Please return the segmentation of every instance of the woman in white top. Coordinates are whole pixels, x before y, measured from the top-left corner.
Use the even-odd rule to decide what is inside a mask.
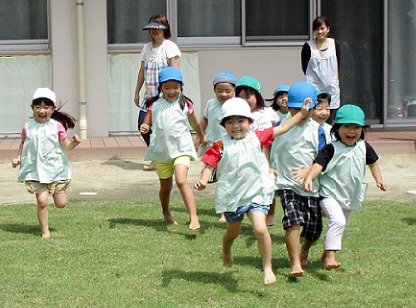
[[[340,106],[339,68],[340,62],[340,51],[339,44],[333,39],[327,37],[330,30],[329,21],[324,17],[317,17],[313,22],[312,26],[315,38],[305,43],[302,49],[301,58],[302,64],[302,68],[306,78],[306,81],[312,83],[319,92],[328,92],[331,96],[331,103],[330,105],[331,113],[327,123],[332,124],[336,111]]]
[[[169,40],[171,33],[168,21],[165,15],[162,14],[153,16],[149,19],[149,23],[142,30],[148,30],[152,40],[144,46],[140,56],[141,66],[138,75],[137,83],[134,96],[134,101],[136,105],[140,110],[138,121],[138,128],[142,124],[147,111],[146,107],[144,105],[145,100],[158,94],[159,81],[158,78],[159,72],[164,68],[168,66],[179,68],[181,52],[176,44]],[[145,83],[146,89],[143,100],[140,102],[139,92],[143,85]],[[151,130],[147,134],[141,134],[148,147],[149,147]],[[154,170],[154,164],[152,163],[144,167],[145,170]]]

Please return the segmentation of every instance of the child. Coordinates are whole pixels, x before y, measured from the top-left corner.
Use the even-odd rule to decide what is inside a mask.
[[[268,163],[261,149],[264,145],[269,143],[275,136],[282,134],[290,129],[308,112],[307,101],[305,101],[302,112],[293,118],[286,121],[280,126],[256,132],[249,131],[249,127],[252,121],[250,109],[245,100],[238,98],[232,98],[224,103],[222,109],[222,124],[228,133],[222,139],[215,142],[207,151],[202,159],[206,166],[199,181],[194,185],[197,190],[204,190],[213,170],[217,167],[217,175],[218,179],[215,196],[215,207],[217,213],[225,213],[227,224],[227,230],[223,237],[223,266],[233,266],[231,247],[241,230],[241,223],[245,212],[252,222],[263,264],[264,276],[264,284],[271,284],[277,281],[272,269],[272,247],[270,235],[267,228],[265,218],[274,193],[274,183],[273,174],[269,173]]]
[[[274,97],[271,99],[266,99],[266,101],[272,101],[271,108],[278,114],[279,120],[275,124],[275,126],[280,125],[281,122],[289,118],[291,115],[287,106],[288,90],[289,92],[290,87],[289,85],[285,85],[281,84],[274,91]],[[275,201],[273,197],[273,201],[271,205],[266,219],[267,226],[273,226],[275,221]],[[269,162],[270,162],[270,151],[268,148],[265,152]],[[276,172],[271,166],[270,167],[272,172]]]
[[[201,128],[205,133],[208,143],[205,147],[201,149],[200,155],[203,155],[208,148],[217,140],[227,133],[222,125],[221,127],[221,108],[225,101],[235,96],[235,88],[237,84],[236,77],[232,73],[228,72],[221,72],[214,77],[213,85],[216,98],[208,101],[205,108],[204,113],[203,119],[201,121]]]
[[[327,144],[331,142],[332,141],[331,134],[331,130],[332,126],[331,125],[327,123],[327,121],[330,115],[330,105],[331,97],[329,93],[323,92],[318,92],[317,101],[312,117],[313,120],[320,124],[325,133],[326,142]]]
[[[316,189],[308,193],[304,192],[302,184],[292,178],[293,167],[304,168],[310,166],[317,154],[320,147],[318,133],[319,124],[310,119],[313,110],[311,109],[294,128],[287,133],[275,139],[272,146],[271,153],[271,164],[273,168],[277,170],[279,174],[276,181],[278,192],[284,212],[284,216],[282,222],[286,233],[285,240],[292,269],[289,275],[292,277],[298,277],[302,276],[304,272],[302,268],[308,265],[308,256],[309,250],[314,241],[319,239],[322,229],[322,222],[321,215],[318,203],[318,193]],[[313,102],[308,107],[313,108],[316,105],[317,95],[316,90],[312,84],[304,82],[297,82],[289,89],[288,96],[288,106],[292,117],[299,113],[302,103],[306,98],[310,98]],[[300,254],[300,236],[305,238]],[[304,227],[300,235],[300,227]]]
[[[20,182],[24,182],[29,192],[35,194],[37,203],[37,214],[40,225],[42,238],[46,239],[50,238],[50,232],[48,224],[48,193],[52,195],[55,205],[59,208],[65,208],[67,201],[66,192],[69,187],[72,173],[66,157],[66,150],[70,150],[77,146],[82,140],[75,134],[68,141],[66,130],[75,126],[75,122],[74,118],[64,113],[58,111],[56,107],[56,94],[48,88],[38,88],[34,93],[31,107],[34,113],[34,118],[25,124],[21,134],[22,140],[19,148],[17,157],[13,159],[12,164],[14,168],[20,165],[18,180]]]
[[[336,141],[329,144],[318,154],[310,171],[305,178],[303,186],[306,192],[310,192],[313,188],[312,180],[319,176],[319,193],[321,197],[320,205],[329,220],[327,233],[325,237],[324,252],[321,258],[326,270],[330,270],[334,268],[338,268],[342,265],[335,260],[336,251],[340,251],[343,234],[352,210],[359,211],[366,192],[366,187],[363,182],[366,164],[368,165],[377,185],[383,192],[388,188],[383,180],[377,163],[378,157],[373,149],[364,139],[364,133],[363,129],[365,117],[364,113],[360,107],[353,105],[344,105],[338,111],[335,118],[335,123],[332,129]]]
[[[291,86],[282,84],[277,87],[274,91],[274,97],[271,99],[266,99],[266,101],[270,101],[272,102],[271,107],[277,114],[279,118],[279,122],[276,123],[276,125],[281,122],[285,120],[291,116],[289,110],[287,106],[288,92]]]
[[[261,94],[262,86],[260,82],[253,77],[249,76],[243,76],[240,80],[236,88],[236,96],[245,99],[249,105],[251,110],[253,122],[250,127],[251,130],[256,131],[261,131],[274,126],[279,119],[276,113],[269,107],[265,107],[265,103],[263,98]]]
[[[159,196],[165,220],[168,224],[177,224],[169,209],[170,194],[172,189],[172,178],[175,173],[175,180],[184,202],[188,210],[190,219],[189,230],[196,231],[201,228],[197,214],[195,201],[193,192],[187,181],[187,175],[191,160],[196,160],[197,156],[190,131],[188,127],[189,123],[196,132],[203,145],[207,143],[206,139],[195,115],[192,102],[182,94],[183,77],[179,69],[172,67],[168,67],[161,70],[159,74],[159,87],[161,94],[149,99],[146,103],[148,110],[145,121],[142,125],[140,129],[142,133],[146,133],[150,128],[149,122],[152,123],[153,130],[149,147],[145,157],[146,160],[156,161],[156,170],[160,180],[160,187]]]

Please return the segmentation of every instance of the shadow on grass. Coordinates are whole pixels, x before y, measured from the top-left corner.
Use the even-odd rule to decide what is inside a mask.
[[[13,233],[30,234],[38,236],[40,235],[40,229],[39,225],[34,225],[14,224],[2,224],[1,226],[0,224],[0,229],[4,230],[5,231]],[[53,232],[56,230],[50,227],[50,231]]]
[[[143,164],[140,164],[132,162],[125,160],[122,159],[117,156],[114,156],[102,163],[100,164],[103,165],[110,165],[119,167],[125,170],[134,170],[141,169],[143,168]]]
[[[148,220],[143,219],[121,218],[111,218],[113,219],[108,219],[109,223],[109,228],[114,229],[119,224],[123,225],[140,226],[149,227],[159,232],[164,232],[176,234],[183,236],[187,240],[195,240],[198,234],[202,234],[204,230],[198,231],[194,231],[182,232],[178,230],[169,230],[167,225],[165,221],[161,220],[147,219]],[[170,225],[172,227],[176,227],[180,228],[180,225],[176,226]]]
[[[214,203],[212,209],[203,209],[197,208],[198,216],[203,216],[201,215],[217,217],[219,219],[221,215],[216,213],[214,207]],[[182,212],[188,213],[187,209],[184,207],[170,207],[171,211]]]
[[[416,218],[402,218],[402,221],[408,224],[409,225],[416,225]]]
[[[179,270],[164,270],[162,274],[162,287],[168,287],[171,282],[176,279],[199,283],[208,284],[217,284],[223,286],[227,290],[232,293],[249,293],[255,296],[260,297],[264,296],[261,292],[257,292],[252,290],[246,290],[238,289],[238,282],[233,276],[234,272],[220,273],[207,272],[197,271],[190,271],[190,272]]]

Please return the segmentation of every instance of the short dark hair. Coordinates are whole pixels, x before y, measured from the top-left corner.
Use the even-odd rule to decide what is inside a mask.
[[[271,106],[273,110],[278,111],[280,110],[280,108],[278,104],[276,102],[279,96],[280,96],[286,93],[287,94],[289,93],[286,91],[280,91],[275,93],[273,98],[270,99],[266,99],[266,101],[272,102]]]
[[[314,32],[316,30],[323,25],[327,25],[325,26],[330,27],[330,24],[327,18],[323,16],[319,16],[313,21],[312,28]]]
[[[264,100],[262,96],[259,92],[252,88],[247,86],[237,86],[236,89],[236,97],[238,97],[241,91],[244,90],[245,90],[245,92],[254,94],[256,98],[257,105],[260,109],[264,109],[265,105],[265,104]]]
[[[338,123],[334,123],[331,129],[331,135],[333,135],[336,141],[341,140],[339,133],[339,131],[340,127],[344,124]],[[360,138],[358,139],[364,139],[365,135],[365,126],[363,126],[362,132]]]

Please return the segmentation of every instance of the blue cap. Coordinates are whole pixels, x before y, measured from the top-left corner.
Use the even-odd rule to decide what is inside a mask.
[[[309,104],[309,109],[314,108],[316,104],[317,100],[317,91],[315,87],[310,83],[306,82],[297,82],[291,87],[290,88],[288,92],[288,99],[287,106],[290,108],[301,108],[305,99],[307,98],[311,98],[313,102]]]
[[[237,81],[235,76],[232,73],[228,72],[224,71],[226,72],[221,72],[217,74],[214,78],[213,83],[214,88],[216,84],[221,83],[229,83],[234,85],[235,86],[237,85]]]
[[[279,92],[288,92],[290,88],[290,86],[288,85],[281,84],[283,85],[279,85],[274,91],[274,95],[275,94]]]
[[[166,67],[162,69],[159,74],[159,83],[161,83],[172,80],[178,81],[182,83],[183,81],[182,73],[181,72],[178,68],[172,67]]]

